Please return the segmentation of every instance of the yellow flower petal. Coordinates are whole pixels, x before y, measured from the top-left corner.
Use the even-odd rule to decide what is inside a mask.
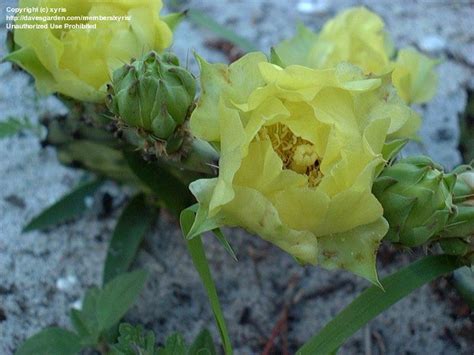
[[[223,64],[210,64],[200,57],[196,57],[199,63],[201,71],[200,79],[201,81],[201,99],[198,104],[191,117],[190,124],[191,129],[196,136],[202,139],[212,142],[218,142],[220,138],[218,121],[219,119],[219,111],[218,106],[221,95],[230,101],[224,104],[240,104],[246,102],[250,93],[258,87],[262,82],[262,80],[256,64],[267,60],[262,53],[250,53],[238,60],[228,67]],[[248,80],[244,80],[243,72],[251,72],[252,74]]]
[[[278,212],[271,202],[258,191],[251,188],[236,186],[235,199],[223,208],[221,213],[226,215],[226,223],[231,226],[241,226],[253,233],[257,234],[264,239],[276,245],[296,258],[301,262],[311,264],[317,264],[318,242],[316,238],[311,232],[303,230],[301,231],[290,228],[285,224],[281,220]]]
[[[158,16],[162,5],[161,0],[119,0],[111,2],[99,2],[92,0],[20,0],[19,7],[33,7],[66,8],[66,13],[61,13],[60,16],[131,16],[130,21],[121,21],[111,22],[91,20],[87,22],[78,20],[72,21],[68,20],[66,24],[85,24],[96,25],[97,29],[15,29],[15,42],[21,49],[5,58],[21,66],[35,77],[38,89],[44,94],[58,92],[79,100],[97,102],[103,101],[106,92],[105,88],[116,68],[148,51],[153,50],[160,51],[169,46],[173,37],[168,25]],[[20,26],[25,21],[17,21]],[[57,22],[58,26],[66,23]],[[42,71],[47,73],[39,73],[40,66]]]
[[[407,103],[421,103],[429,100],[435,95],[437,84],[437,76],[433,68],[440,62],[431,59],[410,48],[399,51],[396,61],[392,60],[394,50],[392,41],[385,30],[385,26],[381,18],[376,14],[362,7],[355,7],[342,12],[326,23],[318,34],[313,33],[308,29],[300,26],[296,35],[291,39],[282,42],[274,48],[274,52],[279,62],[274,64],[289,66],[296,64],[318,69],[333,68],[339,65],[354,65],[360,68],[363,73],[378,76],[390,75],[400,97]],[[354,80],[345,84],[346,89],[353,90],[361,84],[370,85],[366,79],[359,82]]]
[[[439,62],[421,54],[412,48],[408,48],[399,51],[392,76],[393,82],[400,96],[408,103],[422,103],[430,100],[436,93],[438,77],[434,69]]]
[[[322,238],[318,238],[319,246],[319,263],[326,268],[331,269],[338,268],[345,269],[365,278],[375,284],[380,286],[377,275],[376,266],[376,255],[375,251],[378,249],[380,242],[388,230],[388,223],[381,217],[371,224],[359,226],[351,230],[345,232]]]
[[[413,112],[399,99],[386,97],[387,85],[384,78],[372,78],[365,76],[361,70],[349,64],[339,65],[335,68],[318,70],[295,65],[284,68],[266,62],[263,57],[253,54],[241,63],[235,63],[239,69],[239,82],[248,84],[235,85],[233,80],[228,79],[233,66],[203,64],[201,77],[204,92],[194,112],[192,129],[198,134],[220,144],[219,176],[215,179],[195,181],[190,187],[200,204],[198,214],[212,226],[219,225],[240,226],[279,246],[303,263],[315,263],[324,258],[323,266],[346,268],[376,283],[375,256],[379,242],[387,230],[381,205],[371,192],[374,179],[384,162],[382,152],[390,135],[399,134]]]
[[[245,132],[241,121],[237,111],[227,108],[220,99],[219,104],[220,121],[218,122],[221,135],[220,141],[221,153],[221,157],[219,162],[220,172],[214,193],[209,206],[211,216],[217,212],[216,209],[232,200],[234,196],[232,184],[233,178],[241,163],[244,153]]]
[[[312,32],[300,23],[297,28],[297,34],[293,38],[281,42],[274,50],[284,65],[285,66],[294,65],[311,66],[312,63],[308,63],[309,57],[309,52],[314,42],[317,42],[317,35]]]
[[[243,159],[242,163],[233,181],[234,185],[245,186],[261,191],[265,196],[269,197],[280,191],[284,191],[288,188],[306,186],[307,178],[290,170],[282,170],[282,161],[273,150],[269,141],[256,141],[249,144],[248,152],[247,156]]]

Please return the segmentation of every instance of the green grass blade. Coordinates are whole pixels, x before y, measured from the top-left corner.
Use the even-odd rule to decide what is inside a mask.
[[[135,257],[141,243],[146,233],[149,229],[156,215],[154,209],[146,203],[146,199],[143,194],[139,194],[130,201],[123,211],[114,230],[112,238],[109,245],[103,272],[103,284],[105,284],[120,274],[126,272],[129,268]]]
[[[234,260],[234,261],[238,261],[237,257],[232,247],[228,241],[224,234],[220,228],[219,228],[212,230],[212,232],[223,247]]]
[[[163,201],[165,206],[178,217],[182,210],[193,203],[193,197],[186,185],[181,181],[157,163],[149,163],[143,160],[139,154],[135,152],[124,152],[124,155],[129,166],[133,172],[145,185],[149,187],[154,194]]]
[[[34,218],[24,227],[23,232],[26,232],[34,230],[40,230],[72,219],[83,213],[87,208],[86,199],[94,194],[103,183],[103,179],[97,179],[92,181],[83,183],[80,184],[69,193],[65,195],[58,201],[46,209]]]
[[[190,9],[187,13],[187,17],[196,24],[200,26],[204,27],[215,33],[216,35],[229,41],[237,46],[241,49],[247,52],[251,52],[257,50],[253,43],[241,37],[234,32],[216,22],[215,20],[201,11],[194,9]]]
[[[225,354],[232,354],[233,351],[224,317],[220,305],[216,289],[202,243],[201,237],[198,236],[190,240],[185,239],[187,244],[188,250],[191,256],[194,265],[200,277],[207,294],[216,322],[222,341],[224,348]],[[186,236],[189,232],[193,223],[195,215],[190,209],[182,210],[180,221],[183,236]]]
[[[460,266],[457,262],[457,258],[452,256],[440,255],[436,256],[428,256],[406,267],[383,279],[381,283],[384,287],[385,291],[376,286],[370,287],[364,291],[347,307],[333,319],[316,335],[298,350],[297,355],[311,355],[328,354],[335,351],[339,347],[351,336],[363,326],[382,312],[419,287],[428,282],[444,274],[452,272]]]

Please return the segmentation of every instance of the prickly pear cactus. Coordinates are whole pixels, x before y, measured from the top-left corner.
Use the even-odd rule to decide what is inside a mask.
[[[142,145],[144,149],[153,149],[157,155],[176,153],[181,147],[186,137],[187,131],[185,127],[186,120],[193,105],[196,89],[195,78],[185,69],[179,66],[179,59],[171,53],[161,55],[151,52],[142,58],[125,65],[114,72],[112,84],[108,86],[107,104],[112,113],[116,116],[122,128],[128,131],[129,138],[136,144]]]
[[[456,214],[452,196],[456,178],[455,174],[445,174],[442,169],[427,157],[420,156],[404,159],[385,169],[375,182],[373,191],[381,203],[384,209],[384,217],[388,220],[390,227],[386,239],[410,247],[421,245],[438,236],[445,228],[450,217]]]

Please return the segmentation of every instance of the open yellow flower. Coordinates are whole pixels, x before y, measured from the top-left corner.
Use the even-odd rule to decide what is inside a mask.
[[[35,77],[38,90],[44,94],[58,92],[79,100],[95,102],[103,101],[105,94],[105,84],[110,81],[113,71],[131,59],[151,50],[161,51],[170,45],[172,37],[171,28],[158,16],[162,5],[161,0],[120,0],[108,1],[86,0],[20,0],[19,7],[65,8],[67,12],[58,14],[67,18],[66,22],[50,22],[51,25],[62,25],[63,29],[39,29],[21,28],[15,29],[14,35],[15,43],[21,48],[6,57],[6,59],[15,62]],[[122,16],[122,20],[112,21],[103,21],[98,16]],[[16,25],[37,24],[44,25],[48,22],[17,21]],[[70,28],[70,25],[93,25],[97,28]],[[80,16],[92,16],[83,20]],[[72,21],[71,16],[78,19]]]
[[[344,11],[326,23],[317,35],[301,25],[295,38],[284,41],[275,47],[274,52],[282,66],[297,64],[315,68],[331,68],[341,62],[348,62],[358,66],[367,74],[381,75],[393,71],[392,81],[400,96],[408,103],[419,103],[428,101],[436,94],[437,76],[433,69],[438,62],[412,49],[399,51],[397,60],[393,61],[394,49],[390,37],[386,31],[383,20],[376,14],[363,7],[356,7]]]
[[[384,162],[382,151],[386,141],[413,135],[417,128],[418,117],[395,94],[390,85],[382,78],[368,78],[355,66],[342,64],[333,69],[317,70],[295,65],[284,69],[268,62],[262,53],[251,53],[229,66],[221,64],[210,64],[199,58],[201,73],[202,96],[191,118],[191,129],[195,135],[212,143],[220,149],[219,174],[217,178],[194,181],[189,187],[200,203],[194,230],[199,231],[204,220],[208,229],[223,225],[243,227],[280,247],[303,263],[314,264],[318,263],[328,268],[343,267],[376,283],[375,252],[388,227],[380,204],[371,192],[374,176]]]

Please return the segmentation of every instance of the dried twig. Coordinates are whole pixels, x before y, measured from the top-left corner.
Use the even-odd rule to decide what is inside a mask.
[[[374,330],[372,333],[372,335],[374,338],[376,342],[379,349],[379,353],[382,355],[385,355],[386,353],[386,348],[383,337],[382,336],[378,331]]]
[[[276,338],[282,333],[287,331],[288,326],[287,321],[288,323],[288,308],[289,307],[285,306],[281,313],[278,321],[272,330],[272,332],[268,340],[262,353],[262,355],[269,355],[275,343]],[[288,354],[287,347],[283,347],[282,352],[284,354]]]
[[[270,336],[265,345],[262,355],[269,355],[271,351],[275,345],[277,337],[280,337],[281,347],[281,353],[285,355],[289,354],[288,349],[288,342],[287,338],[288,326],[288,319],[290,307],[296,303],[301,299],[301,295],[298,290],[297,286],[300,280],[300,274],[293,274],[290,278],[289,282],[284,294],[283,299],[283,306],[278,318],[277,322],[273,328]]]

